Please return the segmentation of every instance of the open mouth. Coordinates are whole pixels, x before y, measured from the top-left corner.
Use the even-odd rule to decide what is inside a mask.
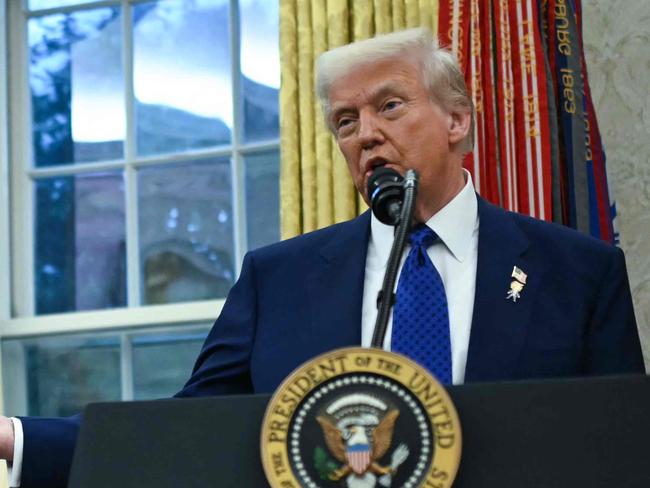
[[[366,169],[366,174],[368,175],[375,171],[377,168],[385,166],[390,163],[388,161],[382,158],[371,158],[366,165],[367,171]]]

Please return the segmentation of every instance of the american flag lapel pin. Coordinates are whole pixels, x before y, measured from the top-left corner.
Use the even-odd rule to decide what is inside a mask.
[[[522,270],[516,266],[514,266],[511,275],[512,280],[510,284],[510,290],[507,291],[506,299],[512,299],[514,303],[521,297],[521,293],[526,283],[527,278],[527,274]]]

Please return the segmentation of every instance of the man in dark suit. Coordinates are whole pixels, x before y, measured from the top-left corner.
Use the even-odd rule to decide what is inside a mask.
[[[374,169],[384,165],[402,174],[408,169],[416,169],[421,179],[414,219],[435,231],[439,241],[425,251],[444,282],[448,311],[453,383],[644,372],[622,251],[568,229],[504,211],[484,201],[473,192],[471,177],[462,167],[463,156],[472,146],[472,105],[461,74],[451,56],[439,49],[425,30],[414,30],[364,41],[326,53],[319,61],[317,84],[327,121],[346,159],[354,183],[367,202],[366,181]],[[249,253],[244,260],[241,275],[208,337],[191,376],[179,397],[273,391],[296,366],[318,354],[337,347],[368,344],[375,316],[374,303],[393,233],[367,212],[356,219]],[[65,420],[23,419],[22,487],[63,485],[78,427],[78,418]],[[14,437],[4,437],[5,456],[10,458]],[[390,348],[391,329],[385,343]]]

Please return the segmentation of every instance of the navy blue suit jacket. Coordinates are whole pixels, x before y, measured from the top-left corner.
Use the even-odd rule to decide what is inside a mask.
[[[479,237],[476,290],[465,378],[468,382],[645,372],[622,251],[569,229],[504,211],[479,198]],[[369,234],[369,212],[356,219],[251,252],[245,258],[239,280],[231,290],[221,314],[207,338],[191,377],[178,397],[272,392],[294,368],[316,355],[335,348],[359,345],[366,253]],[[25,440],[23,487],[55,486],[54,478],[64,483],[79,420],[24,419]],[[506,300],[514,265],[523,270],[529,277],[518,301]]]

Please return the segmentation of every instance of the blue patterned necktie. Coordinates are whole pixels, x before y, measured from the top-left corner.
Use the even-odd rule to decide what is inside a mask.
[[[404,264],[399,278],[393,315],[393,323],[391,345],[392,351],[406,355],[430,371],[442,384],[451,384],[452,377],[450,333],[447,299],[441,277],[428,256],[427,249],[439,238],[428,226],[420,225],[413,230],[409,237],[411,248]]]

